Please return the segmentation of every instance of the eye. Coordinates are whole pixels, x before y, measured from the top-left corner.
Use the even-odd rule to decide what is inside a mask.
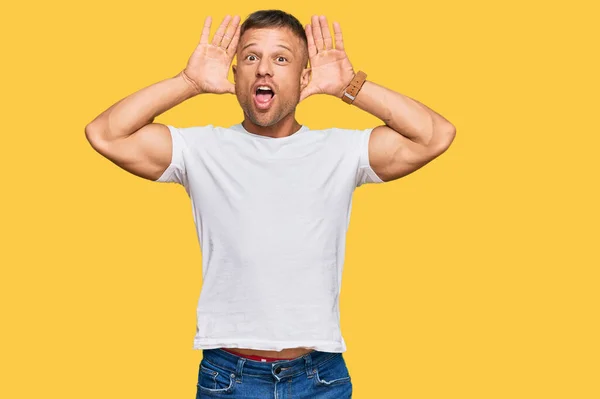
[[[255,55],[249,54],[251,55],[247,55],[246,58],[247,59],[251,60],[249,61],[254,61],[254,59],[249,59],[249,57],[253,57],[256,58]]]
[[[283,62],[287,61],[287,58],[283,57],[284,56],[280,56],[276,59],[278,59],[278,61]]]

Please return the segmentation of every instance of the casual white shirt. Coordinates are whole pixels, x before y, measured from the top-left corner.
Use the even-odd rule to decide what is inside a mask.
[[[240,123],[227,128],[210,125],[197,127],[178,128],[168,125],[173,142],[172,161],[157,182],[173,182],[183,185],[190,198],[195,225],[202,255],[202,285],[197,308],[197,325],[193,349],[228,348],[246,348],[277,351],[287,348],[305,347],[327,352],[345,352],[347,347],[341,333],[339,305],[345,250],[346,234],[350,219],[353,190],[363,184],[383,182],[369,166],[368,143],[372,128],[361,130],[337,129],[311,130],[306,126],[289,136],[281,138],[267,137],[247,132]]]

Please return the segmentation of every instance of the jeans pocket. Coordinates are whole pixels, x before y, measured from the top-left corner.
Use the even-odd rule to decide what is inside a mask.
[[[351,378],[348,369],[341,353],[333,356],[333,358],[315,366],[315,383],[320,386],[330,386],[342,384],[351,384]]]
[[[235,375],[233,372],[211,363],[204,359],[200,363],[197,386],[203,393],[232,393],[235,387]]]

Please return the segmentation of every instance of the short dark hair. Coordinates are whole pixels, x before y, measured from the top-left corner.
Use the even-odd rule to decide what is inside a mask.
[[[247,18],[242,24],[240,28],[240,38],[244,33],[244,32],[250,29],[286,27],[291,30],[294,35],[301,39],[304,44],[304,50],[308,62],[308,50],[307,52],[308,43],[304,27],[296,17],[284,11],[276,9],[269,9],[267,10],[259,10],[252,13]]]

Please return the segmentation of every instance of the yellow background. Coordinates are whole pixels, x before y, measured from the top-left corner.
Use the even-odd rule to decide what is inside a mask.
[[[282,8],[308,24],[311,14],[322,14],[341,23],[348,55],[355,68],[367,72],[370,80],[422,101],[457,126],[457,138],[447,152],[417,172],[394,182],[360,187],[356,192],[348,240],[341,301],[342,331],[348,346],[345,357],[352,376],[355,398],[600,398],[598,208],[598,94],[598,11],[592,2],[481,2],[453,1],[383,2],[265,1],[191,2],[177,1],[32,2],[2,6],[2,119],[0,161],[3,172],[1,218],[1,277],[0,398],[194,398],[200,351],[192,350],[197,300],[201,286],[201,256],[187,196],[182,186],[150,182],[125,172],[94,151],[84,137],[84,125],[121,98],[180,72],[198,42],[205,15],[214,16],[212,34],[225,14],[246,16],[257,8]],[[180,126],[239,123],[243,117],[234,95],[207,95],[191,99],[159,116],[155,121]],[[329,96],[313,96],[298,106],[298,120],[311,127],[364,128],[381,124],[376,118]]]

